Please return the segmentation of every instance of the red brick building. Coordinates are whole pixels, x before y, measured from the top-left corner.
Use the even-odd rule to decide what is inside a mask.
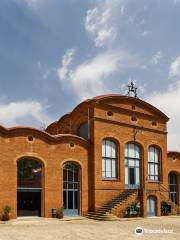
[[[11,217],[35,215],[51,217],[52,209],[64,206],[64,215],[85,215],[89,213],[89,217],[101,218],[110,213],[117,216],[123,216],[137,214],[144,216],[161,215],[168,209],[173,215],[179,211],[180,199],[179,195],[180,189],[180,152],[167,152],[167,127],[168,117],[155,107],[137,98],[118,95],[104,95],[87,100],[79,104],[71,113],[67,113],[57,121],[48,126],[44,131],[28,127],[0,128],[0,211],[6,204],[11,207]]]

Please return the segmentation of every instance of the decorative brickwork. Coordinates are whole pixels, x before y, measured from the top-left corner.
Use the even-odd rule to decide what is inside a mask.
[[[127,143],[138,145],[140,149],[139,180],[137,180],[137,176],[138,172],[134,172],[133,167],[128,167],[127,170],[131,176],[127,181],[138,181],[137,194],[127,198],[123,205],[119,203],[118,207],[112,209],[111,213],[121,217],[130,203],[140,201],[141,215],[146,216],[148,211],[149,197],[154,196],[155,202],[155,215],[161,216],[161,201],[168,201],[176,214],[180,203],[179,191],[180,193],[180,153],[176,152],[167,152],[167,125],[168,117],[159,110],[147,103],[139,99],[127,96],[115,95],[104,95],[83,102],[76,107],[72,112],[65,115],[58,121],[53,123],[44,131],[32,128],[24,127],[5,128],[0,126],[0,210],[8,204],[11,208],[11,218],[17,218],[17,161],[21,159],[33,159],[42,162],[42,168],[41,211],[41,216],[51,217],[52,213],[52,208],[58,208],[63,206],[63,201],[68,201],[63,194],[63,165],[67,162],[76,163],[80,165],[79,181],[77,189],[78,209],[80,215],[85,215],[89,212],[95,212],[103,206],[115,199],[128,188],[134,188],[135,184],[125,184],[126,175],[125,166],[125,147]],[[110,139],[114,141],[117,147],[116,154],[116,178],[104,178],[102,174],[103,165],[102,160],[102,143],[104,139]],[[151,145],[159,150],[158,175],[159,181],[148,180],[148,150]],[[178,195],[176,204],[169,200],[169,173],[175,173],[177,176]],[[82,131],[87,131],[85,138],[78,136]],[[76,204],[76,198],[71,205]],[[84,124],[84,128],[78,129]]]

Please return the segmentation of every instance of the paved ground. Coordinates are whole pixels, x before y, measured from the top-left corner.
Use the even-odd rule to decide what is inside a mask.
[[[42,240],[59,240],[63,239],[70,240],[105,240],[103,239],[117,240],[124,239],[122,240],[139,239],[148,239],[154,240],[169,239],[167,240],[176,239],[180,239],[180,216],[173,216],[171,217],[150,218],[142,219],[124,220],[118,221],[104,222],[85,219],[72,220],[68,221],[62,221],[54,219],[44,219],[46,218],[39,219],[17,220],[13,220],[5,224],[0,221],[0,240]],[[161,231],[168,231],[169,229],[170,233],[145,233],[139,237],[135,233],[135,227],[141,227],[146,231],[156,230]]]

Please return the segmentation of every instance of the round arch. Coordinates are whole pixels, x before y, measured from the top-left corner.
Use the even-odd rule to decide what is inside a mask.
[[[157,215],[157,196],[153,195],[148,195],[147,198],[147,216],[152,217]]]
[[[154,144],[150,144],[149,146],[148,144],[148,150],[147,148],[148,154],[148,179],[151,181],[157,181],[157,182],[161,181],[163,177],[162,168],[162,148],[158,145]]]
[[[127,142],[126,142],[124,146],[126,147],[124,148],[125,154],[125,188],[128,189],[136,189],[140,188],[142,181],[142,176],[143,176],[142,172],[142,168],[143,162],[142,164],[143,158],[143,152],[144,150],[143,145],[136,141],[129,141]]]
[[[117,179],[119,174],[119,161],[120,147],[119,142],[116,138],[110,137],[106,137],[102,139],[101,139],[102,157],[102,178],[105,179]]]
[[[64,215],[69,216],[80,215],[81,209],[81,173],[82,169],[80,164],[79,163],[79,162],[71,160],[67,160],[62,163],[63,171],[63,199]]]
[[[180,179],[180,175],[178,171],[177,173],[176,169],[174,172],[173,170],[168,173],[168,179],[169,193],[169,197],[171,200],[173,202],[178,205],[179,205],[179,191]]]
[[[39,159],[35,157],[29,156],[22,156],[21,158],[17,159],[17,211],[17,216],[42,216],[44,211],[44,197],[43,199],[44,193],[43,195],[44,187],[44,162]]]

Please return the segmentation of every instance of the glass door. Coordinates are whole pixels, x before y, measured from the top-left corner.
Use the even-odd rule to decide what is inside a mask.
[[[140,188],[140,150],[139,146],[135,144],[129,143],[130,144],[126,144],[125,151],[125,185],[126,189],[136,189]]]
[[[149,197],[147,200],[147,215],[150,216],[156,216],[156,199],[152,196],[153,197]]]
[[[64,210],[64,215],[71,216],[75,215],[79,215],[79,166],[73,163],[66,163],[64,166],[63,172],[64,186],[63,194]]]

